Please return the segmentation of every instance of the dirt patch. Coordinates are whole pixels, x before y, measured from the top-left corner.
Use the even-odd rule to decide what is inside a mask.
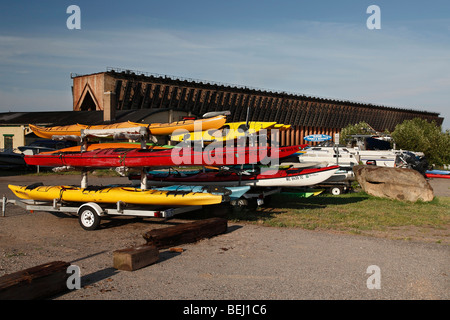
[[[410,239],[424,241],[418,244],[411,241],[390,241],[380,238],[384,237],[392,239],[394,234],[401,234],[400,240],[424,230],[403,229],[389,230],[386,234],[377,232],[369,237],[356,236],[330,231],[310,231],[297,228],[264,227],[250,224],[229,222],[227,234],[182,246],[183,252],[161,251],[159,263],[133,272],[119,271],[112,267],[114,250],[145,244],[142,234],[150,230],[192,221],[179,218],[166,221],[154,218],[138,219],[131,217],[117,217],[102,220],[99,230],[87,231],[82,229],[76,216],[43,212],[30,213],[19,207],[11,205],[7,207],[6,217],[0,217],[0,276],[52,261],[65,261],[80,267],[82,288],[62,295],[54,299],[109,299],[149,299],[198,299],[207,300],[248,299],[410,299],[412,294],[419,299],[434,297],[448,299],[446,260],[448,256],[447,247],[435,242],[443,237],[434,230],[429,236]],[[8,183],[23,185],[35,183],[80,185],[80,176],[24,176],[0,177],[0,192],[10,198],[15,198],[7,187]],[[366,278],[365,271],[374,261],[385,269],[389,281],[384,282],[383,291],[374,292],[365,288]],[[89,177],[89,184],[96,185],[129,182],[126,178],[107,178]],[[413,280],[419,281],[405,288]],[[407,277],[418,274],[412,280]]]
[[[105,256],[105,261],[110,262],[111,251],[145,243],[142,234],[152,229],[161,228],[186,222],[186,220],[176,218],[167,221],[153,218],[143,219],[131,217],[115,217],[103,220],[100,229],[93,232],[88,232],[82,229],[78,222],[77,217],[68,214],[41,212],[30,213],[17,206],[8,205],[6,217],[0,217],[0,276],[6,273],[23,269],[53,260],[74,261],[100,255]],[[433,243],[450,244],[449,229],[442,230],[433,228],[420,228],[409,226],[403,227],[390,228],[384,231],[363,231],[359,234],[375,237],[391,239],[419,241]],[[28,185],[37,182],[42,182],[47,185],[56,184],[79,185],[80,177],[76,175],[50,175],[48,176],[22,176],[0,177],[0,193],[5,195],[10,199],[16,198],[7,187],[8,184]],[[93,177],[88,178],[91,185],[127,184],[129,179],[121,177]],[[439,181],[435,179],[430,182],[435,190],[436,194],[443,195],[448,193],[450,181]],[[319,232],[342,233],[334,231],[325,230]]]

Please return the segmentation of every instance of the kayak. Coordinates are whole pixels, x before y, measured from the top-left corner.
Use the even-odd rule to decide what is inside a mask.
[[[229,196],[230,201],[239,199],[242,195],[249,191],[251,187],[249,186],[224,187],[210,186],[203,186],[181,185],[170,185],[172,186],[160,187],[151,187],[152,190],[159,190],[178,191],[201,192],[205,192],[213,194],[221,194]]]
[[[191,205],[202,205],[217,204],[223,201],[228,200],[227,196],[220,194],[213,194],[205,192],[196,192],[176,190],[142,190],[137,188],[127,187],[89,187],[84,189],[72,186],[38,186],[34,185],[30,186],[24,186],[8,185],[9,188],[18,198],[41,201],[52,201],[55,199],[68,202],[85,202],[108,203],[117,203],[119,200],[129,204],[144,205],[182,206]]]
[[[264,129],[275,129],[284,130],[288,129],[291,125],[278,124],[275,122],[252,122],[252,121],[248,123],[248,131],[246,122],[241,122],[225,123],[225,125],[219,129],[203,130],[205,131],[186,133],[178,133],[174,132],[170,137],[171,141],[175,141],[179,142],[183,141],[187,142],[192,141],[200,141],[207,142],[231,140],[241,137],[245,136],[245,134],[253,134],[258,132]]]
[[[73,124],[75,125],[58,126],[48,127],[49,128],[33,125],[34,124],[29,124],[30,129],[39,137],[47,139],[52,139],[52,136],[57,135],[65,135],[70,136],[74,135],[76,136],[80,136],[80,133],[81,129],[84,129],[88,127],[87,125]]]
[[[99,143],[93,144],[88,145],[86,151],[90,151],[102,149],[116,148],[133,149],[140,148],[140,143]],[[81,146],[76,146],[50,151],[40,152],[40,154],[50,154],[61,153],[80,152]],[[147,144],[147,149],[162,150],[173,148],[173,146],[166,145],[158,146],[160,145]]]
[[[105,125],[90,125],[77,124],[62,126],[43,127],[31,124],[29,124],[30,129],[39,137],[47,139],[51,139],[55,136],[81,136],[81,130],[114,130],[121,129],[134,128],[148,125],[137,124],[130,122],[122,122],[118,123]]]
[[[445,178],[450,179],[450,171],[444,170],[428,170],[425,172],[425,176],[428,178]]]
[[[114,148],[102,149],[84,152],[76,152],[45,154],[25,155],[24,160],[29,165],[53,166],[58,167],[62,166],[98,168],[103,167],[142,167],[163,166],[196,165],[208,166],[213,165],[232,165],[252,163],[269,163],[278,159],[289,156],[305,146],[303,145],[295,146],[275,148],[269,147],[252,147],[208,148],[198,150],[195,148],[176,148],[163,150],[145,149]]]
[[[220,115],[213,117],[209,118],[205,118],[193,120],[186,120],[168,123],[156,123],[148,125],[149,133],[153,135],[171,135],[174,131],[182,129],[190,132],[193,131],[199,131],[203,130],[216,129],[222,127],[226,122],[226,115]]]
[[[431,174],[427,173],[425,174],[427,178],[445,178],[450,179],[450,175],[444,174]]]
[[[192,120],[185,120],[167,123],[154,123],[150,124],[131,122],[130,121],[104,125],[92,125],[90,126],[81,124],[77,124],[62,126],[43,127],[31,124],[28,125],[34,133],[41,138],[52,139],[53,136],[81,136],[81,130],[104,130],[119,129],[139,127],[146,127],[151,135],[171,135],[175,130],[182,129],[189,131],[214,129],[222,127],[226,121],[226,115],[220,115],[215,117]]]
[[[241,172],[231,172],[227,171],[198,173],[191,175],[182,175],[178,173],[174,174],[151,174],[147,175],[147,184],[151,186],[163,186],[175,184],[198,185],[231,186],[275,187],[295,187],[312,186],[323,182],[331,177],[335,172],[339,170],[339,166],[329,166],[320,168],[299,168],[277,169],[273,168],[262,171],[260,173],[247,171]],[[136,176],[129,176],[130,181],[140,179]]]
[[[295,191],[287,192],[283,191],[282,193],[276,194],[273,196],[281,196],[289,198],[297,199],[298,198],[308,198],[312,196],[316,196],[320,194],[325,190],[322,189],[309,189],[311,190],[301,191]]]
[[[427,170],[426,173],[431,174],[447,175],[449,175],[450,177],[450,171],[444,170]]]

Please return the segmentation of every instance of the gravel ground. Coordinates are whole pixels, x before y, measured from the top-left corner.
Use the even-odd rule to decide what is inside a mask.
[[[187,222],[181,219],[165,221],[152,218],[142,219],[116,217],[102,222],[100,229],[88,232],[81,228],[76,217],[68,215],[43,212],[30,213],[16,206],[8,205],[5,217],[0,217],[0,276],[51,261],[60,260],[69,262],[80,267],[82,288],[53,298],[57,300],[160,300],[225,300],[244,299],[256,300],[353,299],[427,299],[446,300],[450,298],[450,250],[448,245],[415,241],[404,241],[303,230],[296,228],[281,228],[265,227],[241,223],[228,223],[228,233],[213,238],[180,246],[185,250],[181,253],[162,250],[158,262],[150,266],[131,272],[113,269],[113,251],[146,243],[141,235],[149,230]],[[0,177],[0,192],[11,199],[15,198],[7,187],[7,183],[28,184],[41,181],[47,184],[68,184],[79,184],[80,176],[22,176]],[[367,280],[371,274],[366,272],[370,265],[379,266],[381,275],[381,289],[368,289]],[[450,181],[431,180],[436,195],[449,196]],[[125,178],[101,178],[89,176],[89,184],[127,183]]]

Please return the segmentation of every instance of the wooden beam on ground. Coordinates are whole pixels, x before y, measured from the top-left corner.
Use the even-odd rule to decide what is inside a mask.
[[[195,242],[205,238],[209,238],[227,232],[227,219],[219,218],[208,218],[210,219],[201,220],[190,223],[186,223],[171,227],[152,230],[142,235],[147,242],[147,245],[152,245],[160,249],[168,248],[182,244]]]
[[[68,276],[67,269],[70,265],[70,263],[59,261],[52,262],[37,266],[0,277],[0,300],[26,300],[45,299],[68,290],[67,283]]]
[[[140,246],[134,247],[113,251],[113,265],[115,269],[129,271],[133,271],[145,267],[158,261],[159,257],[159,251],[155,246],[144,245]]]

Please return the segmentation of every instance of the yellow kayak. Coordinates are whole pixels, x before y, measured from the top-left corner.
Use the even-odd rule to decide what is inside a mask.
[[[207,142],[232,140],[244,136],[246,131],[246,122],[234,122],[230,123],[225,123],[225,125],[219,129],[205,130],[201,132],[195,132],[180,134],[173,134],[171,137],[171,141],[175,141],[179,142],[184,141],[202,141]],[[252,134],[264,129],[270,129],[287,130],[291,125],[278,124],[275,122],[256,122],[250,121],[248,125],[248,134]]]
[[[84,189],[72,186],[24,186],[8,185],[8,188],[18,197],[22,199],[41,201],[52,201],[56,199],[68,202],[84,202],[107,203],[117,203],[119,200],[129,204],[146,205],[177,206],[218,204],[222,202],[224,196],[208,193],[181,191],[155,190],[143,190],[131,187],[93,187]]]
[[[226,121],[226,115],[219,115],[219,116],[208,118],[192,120],[186,120],[167,123],[155,123],[151,124],[131,122],[130,121],[104,125],[94,125],[90,126],[81,124],[76,124],[63,126],[43,127],[30,124],[28,125],[34,133],[41,138],[50,139],[54,136],[69,135],[80,136],[82,129],[98,130],[115,129],[142,127],[148,128],[150,134],[155,135],[167,135],[171,134],[178,129],[183,129],[189,131],[193,131],[198,128],[201,130],[207,130],[222,127]]]

